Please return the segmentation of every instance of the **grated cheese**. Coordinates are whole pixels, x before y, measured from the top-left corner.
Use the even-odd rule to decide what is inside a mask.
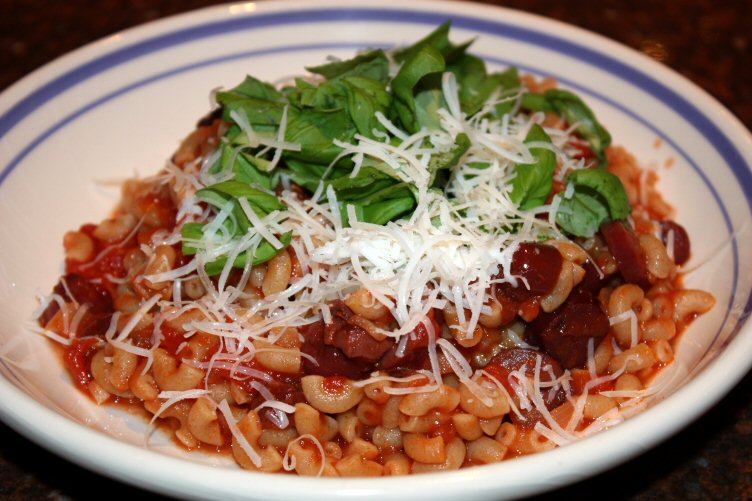
[[[192,390],[180,391],[163,391],[159,393],[158,398],[166,399],[154,414],[149,423],[145,435],[145,445],[148,446],[148,441],[152,431],[153,431],[153,426],[159,416],[177,402],[188,399],[196,399],[209,394],[208,390],[196,389],[190,389]]]
[[[262,464],[262,459],[258,453],[248,441],[238,427],[227,400],[223,400],[219,403],[218,408],[222,413],[233,437],[238,443],[244,452],[257,468],[260,468]]]
[[[637,316],[633,309],[629,309],[626,311],[616,316],[609,317],[609,325],[612,326],[626,321],[630,321],[630,348],[636,346],[639,340],[639,329]]]
[[[290,456],[290,446],[293,444],[303,440],[309,440],[316,446],[319,451],[321,460],[321,466],[316,476],[319,477],[323,474],[326,464],[326,457],[324,449],[319,440],[314,436],[310,434],[304,434],[299,436],[288,444],[288,446],[283,457],[283,467],[285,471],[291,471],[295,469],[296,465],[296,461],[295,456]]]

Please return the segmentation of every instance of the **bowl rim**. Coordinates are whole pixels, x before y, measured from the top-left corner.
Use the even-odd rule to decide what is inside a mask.
[[[681,429],[721,399],[748,371],[752,363],[752,327],[740,320],[721,362],[716,357],[690,381],[670,395],[671,405],[656,405],[603,434],[597,434],[562,448],[497,464],[441,474],[380,479],[375,487],[373,479],[310,479],[302,477],[285,477],[289,495],[323,499],[331,496],[396,497],[408,492],[414,500],[434,497],[437,484],[443,489],[440,497],[488,493],[493,491],[495,483],[483,483],[481,477],[506,476],[517,479],[530,469],[529,463],[545,463],[552,466],[565,464],[582,448],[617,442],[626,448],[607,458],[599,457],[597,462],[589,460],[588,477],[635,456]],[[718,129],[739,149],[748,176],[751,163],[752,136],[736,117],[698,87],[668,68],[609,39],[576,27],[528,13],[487,5],[425,0],[414,3],[394,0],[355,2],[283,0],[256,4],[235,4],[211,7],[154,21],[89,44],[49,63],[13,84],[0,95],[0,123],[24,96],[72,70],[120,48],[128,48],[163,34],[237,16],[251,16],[317,9],[365,9],[435,11],[449,15],[461,4],[465,16],[498,18],[503,13],[507,22],[526,21],[554,30],[563,38],[594,41],[627,66],[644,68],[677,85],[678,92],[697,101],[697,106]],[[177,470],[184,479],[199,479],[207,473],[207,465],[142,449],[70,420],[44,406],[4,378],[0,378],[0,417],[13,428],[56,453],[90,469],[137,486],[171,494],[201,498],[210,492],[237,496],[237,491],[216,491],[217,485],[236,486],[251,482],[257,489],[274,476],[241,470],[212,468],[210,491],[202,491],[194,485],[166,486],[163,482]],[[124,469],[111,472],[99,458],[103,450],[118,458],[117,465]],[[541,485],[541,490],[569,483],[567,479]],[[275,495],[274,486],[269,486],[256,494]],[[324,485],[333,489],[321,494],[317,491]],[[744,186],[749,205],[751,186]],[[0,172],[0,181],[10,174],[11,170]],[[700,401],[696,395],[712,395]],[[743,311],[749,313],[751,298]],[[640,441],[631,438],[636,433]],[[684,411],[677,415],[675,409]]]

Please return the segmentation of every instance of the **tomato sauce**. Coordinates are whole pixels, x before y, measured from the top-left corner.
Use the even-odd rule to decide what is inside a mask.
[[[69,371],[76,384],[85,394],[89,395],[88,386],[92,379],[90,368],[90,362],[91,358],[96,352],[99,346],[100,340],[96,338],[86,338],[82,339],[73,339],[71,343],[64,351],[64,360]]]
[[[336,396],[341,394],[345,392],[349,387],[347,378],[338,375],[334,376],[324,377],[323,388],[324,392],[330,395]]]
[[[429,430],[428,435],[433,438],[438,436],[442,438],[445,444],[447,444],[453,440],[457,435],[457,434],[451,419],[447,417],[443,418],[438,417]]]
[[[159,345],[159,347],[165,350],[172,355],[176,357],[178,348],[186,341],[183,333],[175,329],[164,323],[159,327],[163,337]],[[181,357],[190,357],[190,348],[186,347],[181,352]]]
[[[589,371],[585,370],[574,370],[570,372],[572,378],[570,382],[573,394],[579,395],[584,393],[586,385],[592,381]],[[612,379],[599,384],[588,389],[588,394],[596,394],[605,391],[613,391],[615,384],[615,380]]]

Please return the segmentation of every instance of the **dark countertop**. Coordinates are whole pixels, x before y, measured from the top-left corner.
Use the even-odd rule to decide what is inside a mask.
[[[560,1],[540,0],[516,0],[505,2],[488,2],[528,11],[567,22],[604,35],[643,52],[673,68],[717,98],[752,130],[752,5],[751,1],[717,2],[709,0],[686,0],[646,2],[627,0]],[[718,405],[689,427],[663,444],[626,464],[591,479],[536,499],[565,499],[600,494],[610,499],[638,500],[659,499],[701,500],[706,499],[742,500],[752,498],[752,377],[751,373]],[[91,0],[67,2],[42,0],[0,0],[0,90],[41,65],[77,47],[120,30],[161,17],[217,3],[206,0]],[[164,498],[121,485],[77,467],[38,447],[0,424],[0,500],[30,500],[53,499],[77,501],[100,498],[103,492],[156,500]]]

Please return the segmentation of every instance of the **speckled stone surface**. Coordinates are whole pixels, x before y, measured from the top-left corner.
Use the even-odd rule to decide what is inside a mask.
[[[601,34],[639,50],[673,68],[715,96],[748,127],[752,125],[752,1],[722,2],[700,0],[640,2],[624,0],[580,1],[518,0],[505,2],[487,2],[527,11],[567,22]],[[708,413],[686,429],[660,446],[613,470],[559,491],[535,498],[540,500],[590,498],[642,501],[660,499],[703,500],[707,499],[740,500],[752,499],[752,375],[748,375],[733,391]],[[216,3],[204,0],[88,0],[84,1],[0,0],[0,91],[34,69],[71,50],[117,31],[162,17]],[[102,498],[102,491],[140,499],[167,499],[125,486],[77,467],[38,447],[0,424],[0,500],[93,500]]]

